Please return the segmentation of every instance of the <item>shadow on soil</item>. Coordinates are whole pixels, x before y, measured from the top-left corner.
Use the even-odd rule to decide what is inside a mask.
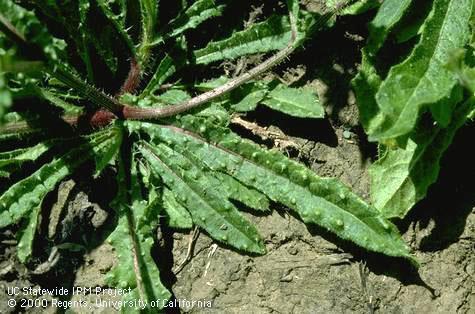
[[[434,225],[430,233],[422,239],[418,250],[422,251],[431,252],[442,250],[459,240],[465,227],[467,218],[475,205],[475,196],[473,192],[473,179],[475,175],[475,166],[472,155],[467,149],[473,142],[473,136],[475,129],[475,125],[471,124],[460,130],[441,162],[441,170],[438,181],[429,190],[427,197],[416,206],[405,219],[396,222],[401,233],[405,233],[414,224],[418,223],[422,228],[427,227],[432,220]],[[370,271],[376,274],[383,274],[397,279],[404,285],[414,284],[425,287],[434,295],[435,290],[424,282],[415,268],[406,260],[387,257],[383,255],[365,251],[347,241],[341,239],[318,226],[306,226],[313,235],[318,235],[340,247],[343,251],[351,253],[357,261],[365,262]]]
[[[473,134],[475,134],[475,125],[471,124],[466,126],[460,130],[442,160],[438,182],[431,187],[426,198],[417,205],[399,225],[401,232],[407,231],[411,222],[418,222],[422,228],[427,227],[432,220],[435,226],[427,236],[422,239],[419,250],[432,252],[447,248],[449,245],[458,241],[465,228],[467,218],[475,205],[475,195],[473,192],[473,182],[475,175],[475,165],[473,162],[473,152],[466,148],[473,145]]]

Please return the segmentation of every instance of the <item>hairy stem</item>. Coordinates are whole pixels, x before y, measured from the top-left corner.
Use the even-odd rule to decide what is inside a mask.
[[[75,89],[84,97],[94,103],[97,107],[108,109],[97,111],[90,119],[91,124],[97,123],[101,126],[111,121],[115,118],[137,120],[149,120],[163,118],[173,116],[188,111],[222,96],[239,87],[250,80],[254,79],[266,72],[281,62],[291,54],[296,48],[298,43],[297,36],[297,19],[290,11],[289,13],[291,32],[291,37],[287,46],[265,61],[240,76],[229,81],[223,85],[212,90],[201,94],[187,101],[180,104],[156,108],[142,108],[120,103],[117,99],[102,92],[78,78],[70,71],[61,65],[55,64],[48,67],[48,72],[53,76],[67,85]],[[123,85],[119,94],[133,90],[137,87],[140,79],[141,64],[143,60],[131,60],[131,69],[127,78]],[[28,46],[26,39],[0,14],[0,31],[3,31],[16,42],[24,46]],[[324,17],[325,20],[345,6],[343,5]],[[149,7],[145,5],[141,9],[149,9],[148,14],[152,13],[156,14],[153,7]],[[144,40],[146,41],[149,29],[144,27]],[[150,26],[148,22],[145,26]]]
[[[124,106],[116,99],[108,95],[83,81],[65,68],[61,66],[57,65],[48,68],[48,72],[53,76],[68,86],[74,89],[78,92],[84,97],[89,100],[93,103],[100,108],[105,108],[111,112],[119,118],[123,118],[122,114]]]
[[[238,77],[212,90],[199,95],[183,103],[171,106],[156,108],[143,108],[127,106],[124,106],[123,111],[123,115],[125,119],[132,119],[136,120],[147,119],[155,119],[173,116],[183,112],[188,111],[201,105],[209,102],[237,88],[250,80],[251,80],[266,72],[273,67],[281,62],[295,50],[297,41],[297,22],[295,17],[290,13],[291,36],[289,44],[283,49],[278,52],[267,60]]]

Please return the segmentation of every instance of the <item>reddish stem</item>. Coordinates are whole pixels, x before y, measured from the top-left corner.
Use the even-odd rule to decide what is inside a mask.
[[[128,75],[121,88],[118,94],[118,96],[119,96],[125,93],[134,93],[134,92],[138,87],[140,83],[141,79],[141,68],[135,58],[132,58],[130,62],[130,69]]]

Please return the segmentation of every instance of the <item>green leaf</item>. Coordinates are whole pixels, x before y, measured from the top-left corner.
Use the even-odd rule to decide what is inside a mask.
[[[374,8],[376,8],[380,6],[382,1],[378,0],[359,0],[349,6],[343,10],[342,15],[357,15],[362,14]]]
[[[151,0],[139,0],[141,13],[141,26],[142,36],[138,51],[138,60],[140,65],[146,68],[150,55],[150,51],[153,39],[155,36],[155,30],[157,25],[158,11],[158,4],[159,2]]]
[[[233,59],[245,55],[272,51],[282,49],[289,43],[291,36],[289,18],[286,16],[273,16],[263,22],[257,23],[242,31],[236,32],[227,39],[215,42],[211,42],[204,48],[195,51],[194,54],[197,64],[206,64],[224,59]]]
[[[134,44],[131,38],[127,32],[126,28],[127,7],[126,0],[97,0],[97,4],[104,15],[108,20],[122,40],[122,41],[126,43],[129,50],[134,53],[135,51]],[[152,12],[152,19],[156,19]],[[149,26],[153,29],[153,24]],[[141,1],[141,3],[145,1]]]
[[[148,192],[148,202],[149,206],[162,206],[166,213],[167,217],[167,225],[173,228],[186,229],[192,228],[193,224],[191,217],[187,210],[179,203],[171,190],[163,186],[161,181],[157,182],[152,172],[151,174],[150,166],[147,166],[141,162],[137,163],[142,177],[142,181]]]
[[[380,48],[383,44],[392,28],[399,22],[411,4],[412,0],[386,0],[382,2],[382,3],[375,18],[371,22],[369,25],[370,35],[369,41],[366,48],[370,54],[375,54]]]
[[[30,54],[35,55],[37,59],[41,60],[43,55],[47,57],[49,61],[56,62],[60,59],[64,60],[65,56],[64,52],[65,48],[65,42],[51,36],[44,25],[42,25],[33,12],[26,10],[13,2],[9,0],[0,1],[0,11],[3,17],[5,17],[7,22],[11,23],[18,33],[14,36],[19,36],[29,43],[37,45],[42,51],[31,51]],[[4,24],[2,20],[0,24]]]
[[[165,82],[180,68],[184,65],[184,58],[178,58],[178,60],[168,55],[166,55],[161,61],[158,66],[152,78],[149,82],[144,90],[140,95],[143,96],[154,94],[159,89],[161,85]]]
[[[9,176],[13,170],[17,170],[24,162],[31,161],[35,161],[39,157],[49,150],[55,143],[55,141],[49,141],[40,143],[32,147],[18,149],[11,151],[4,152],[0,152],[0,173],[2,172],[5,174],[0,176]]]
[[[36,207],[36,208],[32,210],[28,219],[26,226],[20,230],[18,235],[19,239],[17,247],[17,255],[20,262],[23,263],[27,262],[30,258],[32,254],[35,235],[38,227],[38,223],[40,222],[39,215],[40,217],[41,204]]]
[[[369,134],[371,140],[389,140],[408,134],[414,127],[422,107],[439,101],[450,94],[456,83],[456,77],[444,66],[449,60],[451,50],[462,47],[466,44],[469,37],[469,23],[473,2],[469,0],[435,0],[433,9],[424,26],[421,40],[407,59],[400,64],[392,68],[376,95],[376,100],[384,116],[386,126],[382,129]]]
[[[104,63],[112,74],[116,74],[120,67],[126,64],[120,62],[135,56],[135,48],[129,36],[121,25],[121,12],[114,12],[113,8],[120,2],[116,0],[110,1],[90,1],[84,0],[70,1],[67,6],[56,1],[44,0],[37,0],[23,5],[37,12],[42,24],[38,23],[40,28],[45,29],[45,33],[51,36],[42,25],[59,25],[69,46],[68,51],[78,56],[82,60],[90,82],[94,82],[93,78],[102,74]],[[61,58],[62,63],[55,63],[66,67],[65,58]],[[62,49],[54,50],[64,53],[65,49],[64,43]],[[30,31],[35,29],[32,24],[27,26]],[[33,16],[32,11],[24,11]],[[50,57],[49,60],[57,60]]]
[[[424,198],[430,185],[436,181],[440,168],[439,164],[444,152],[451,143],[457,131],[466,121],[468,112],[473,104],[468,101],[459,105],[453,116],[452,121],[447,128],[421,126],[412,135],[408,141],[405,149],[399,148],[392,149],[388,148],[384,155],[370,167],[369,171],[371,179],[371,195],[373,203],[386,217],[391,218],[397,217],[402,219],[418,201]]]
[[[386,127],[388,127],[383,114],[380,110],[376,98],[376,94],[381,86],[382,80],[375,66],[375,55],[384,43],[388,35],[403,16],[411,1],[407,0],[399,1],[390,0],[384,1],[376,16],[369,25],[370,35],[367,46],[362,49],[362,59],[358,74],[351,82],[356,98],[359,111],[359,119],[367,134],[371,134],[379,132]]]
[[[4,75],[1,71],[2,70],[0,67],[0,125],[3,124],[3,119],[5,115],[11,106],[12,104],[12,96],[10,91],[7,85]]]
[[[162,199],[163,207],[167,214],[167,221],[169,226],[173,228],[185,229],[189,229],[193,227],[193,222],[191,217],[186,208],[178,202],[173,192],[168,188],[163,189],[163,194]]]
[[[52,191],[59,182],[74,171],[79,165],[91,158],[96,158],[102,166],[106,157],[97,157],[104,155],[109,156],[110,145],[114,146],[121,139],[121,130],[116,127],[112,127],[103,131],[84,138],[85,142],[69,152],[44,165],[27,178],[23,179],[12,185],[0,197],[0,228],[19,222],[24,216],[30,213],[32,209],[40,205],[43,199],[48,192]]]
[[[463,96],[463,89],[460,85],[456,85],[448,97],[445,97],[439,101],[431,105],[430,110],[431,114],[434,119],[440,126],[444,128],[448,127],[453,115],[453,111],[458,103],[462,102]]]
[[[220,192],[225,194],[227,198],[235,200],[240,202],[250,208],[255,209],[260,212],[270,212],[270,206],[268,198],[260,192],[254,189],[248,187],[232,177],[226,174],[220,172],[216,172],[210,179],[214,182],[213,178],[217,180],[215,186],[217,186]]]
[[[246,185],[260,191],[272,200],[294,209],[306,223],[315,223],[345,239],[349,240],[367,249],[393,256],[405,257],[414,261],[395,226],[381,216],[378,210],[368,205],[337,180],[319,177],[306,167],[288,159],[278,152],[267,151],[248,141],[243,140],[236,135],[219,127],[215,127],[204,120],[185,116],[181,121],[184,129],[168,126],[158,126],[146,123],[141,123],[141,128],[151,135],[155,141],[159,141],[173,147],[173,149],[191,160],[204,163],[210,170],[224,172]],[[200,136],[189,133],[185,129],[200,132]],[[187,195],[184,190],[180,189],[176,193]],[[177,177],[172,182],[178,182]]]
[[[266,84],[261,84],[261,82],[252,83],[246,84],[235,90],[230,93],[230,101],[232,109],[238,112],[245,112],[254,110],[258,104],[262,102],[268,93],[268,89]]]
[[[95,163],[95,170],[94,177],[97,178],[109,163],[114,160],[121,146],[123,138],[123,134],[120,129],[116,131],[112,140],[108,141],[107,146],[104,146],[100,153],[96,153],[93,155]]]
[[[186,30],[193,29],[205,21],[211,18],[216,17],[221,15],[225,5],[216,5],[215,0],[197,0],[169,24],[168,28],[172,31],[166,36],[171,37],[175,37],[183,34]]]
[[[208,175],[200,170],[196,165],[182,155],[161,144],[154,146],[143,143],[139,151],[149,163],[152,169],[177,196],[180,203],[189,211],[194,223],[209,233],[211,237],[241,250],[262,254],[266,252],[261,238],[256,229],[246,220],[240,214],[232,203],[222,194],[218,193],[221,182],[217,180],[210,180]]]
[[[453,51],[449,61],[447,65],[447,68],[454,73],[457,77],[461,85],[467,89],[473,96],[475,93],[475,67],[470,67],[465,63],[466,51],[465,49],[459,49]]]
[[[32,137],[42,139],[48,134],[47,130],[40,128],[38,124],[38,117],[30,115],[21,115],[16,112],[8,112],[4,117],[4,125],[0,125],[0,142],[19,141]]]
[[[374,63],[373,59],[368,54],[364,48],[362,51],[362,59],[358,74],[351,82],[355,95],[359,111],[359,120],[368,135],[369,134],[375,133],[377,129],[383,127],[384,116],[379,109],[375,96],[380,87],[382,80],[377,71],[373,63]]]
[[[317,96],[310,89],[304,88],[299,89],[287,87],[284,85],[280,84],[268,93],[266,98],[262,103],[275,110],[280,111],[292,116],[304,118],[323,118],[325,113],[323,108],[319,102]]]
[[[62,95],[58,95],[52,91],[46,88],[37,87],[35,86],[34,90],[35,90],[38,96],[46,100],[55,106],[64,110],[65,113],[70,114],[77,114],[77,115],[83,112],[83,108],[82,108],[71,103],[63,99]]]
[[[220,97],[224,102],[228,102],[233,110],[240,112],[245,112],[254,110],[257,106],[265,97],[268,93],[269,89],[268,84],[262,81],[257,81],[255,82],[250,82],[235,89],[228,94]],[[209,91],[222,85],[229,81],[229,78],[225,76],[221,76],[217,78],[209,81],[199,83],[193,87],[201,91]]]
[[[132,288],[132,292],[124,296],[123,301],[131,301],[140,299],[147,302],[149,312],[160,310],[160,308],[150,309],[150,302],[156,300],[168,300],[172,295],[161,282],[159,270],[151,254],[154,242],[153,233],[158,224],[158,214],[155,206],[151,206],[142,200],[135,158],[132,158],[130,188],[127,184],[126,175],[127,168],[120,157],[117,180],[119,191],[111,206],[116,209],[119,216],[118,224],[107,240],[115,249],[118,262],[107,274],[106,281],[111,286],[123,288]],[[134,310],[128,308],[127,313]],[[164,303],[158,302],[159,307]],[[138,309],[133,309],[138,312]]]

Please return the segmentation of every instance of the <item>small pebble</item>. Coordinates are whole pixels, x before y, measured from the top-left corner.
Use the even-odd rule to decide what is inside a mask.
[[[352,133],[349,131],[345,130],[343,133],[343,137],[346,139],[350,139],[352,137]]]

